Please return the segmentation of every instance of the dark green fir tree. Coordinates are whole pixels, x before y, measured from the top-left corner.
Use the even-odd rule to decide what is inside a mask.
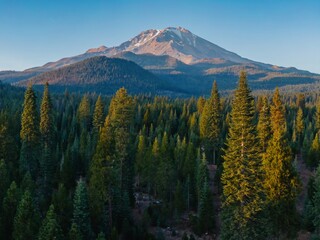
[[[75,192],[73,204],[73,216],[72,223],[74,223],[78,228],[81,234],[84,238],[85,239],[90,239],[92,234],[91,230],[91,226],[89,208],[87,189],[85,181],[82,179],[80,179],[77,184],[77,186]]]
[[[207,158],[208,156],[212,156],[213,163],[216,163],[216,152],[219,146],[220,134],[221,127],[220,124],[221,112],[220,97],[219,95],[216,81],[215,80],[212,89],[210,98],[206,101],[200,118],[200,137],[202,138],[205,148],[209,151],[206,151]],[[211,157],[210,158],[209,162],[211,162]]]
[[[51,192],[52,184],[53,184],[54,176],[56,168],[54,156],[53,152],[54,144],[54,133],[55,129],[53,117],[53,108],[49,91],[48,87],[48,83],[46,83],[43,95],[40,112],[40,128],[42,148],[42,154],[40,162],[40,166],[42,183],[42,192],[45,198],[47,199]]]
[[[17,208],[16,214],[14,220],[14,224],[13,231],[12,235],[14,240],[36,239],[38,230],[39,228],[39,219],[40,221],[39,215],[35,207],[33,198],[32,197],[29,191],[25,191],[25,192],[21,199]]]
[[[49,208],[49,209],[44,220],[43,221],[38,234],[38,240],[62,240],[63,238],[62,231],[60,226],[57,220],[57,217],[54,211],[54,207],[52,204]]]

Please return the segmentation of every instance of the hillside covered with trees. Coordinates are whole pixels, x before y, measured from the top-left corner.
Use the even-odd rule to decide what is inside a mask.
[[[112,97],[90,93],[52,93],[49,84],[45,85],[43,92],[36,92],[31,85],[25,90],[0,83],[0,239],[62,239],[70,240],[137,239],[295,239],[300,235],[320,239],[320,138],[320,101],[318,92],[294,94],[282,94],[277,88],[270,94],[252,95],[245,72],[241,72],[236,90],[231,96],[221,97],[217,82],[213,84],[209,98],[200,97],[184,99],[145,95],[130,95],[125,88],[120,88]],[[65,71],[62,75],[70,76],[87,65],[78,65],[79,69],[62,68],[54,71]],[[99,84],[100,78],[105,73],[98,71],[95,84]],[[95,58],[103,65],[108,58]],[[144,70],[137,67],[137,79]],[[136,83],[130,91],[143,86]],[[148,87],[153,87],[155,83],[150,79]],[[44,73],[42,81],[48,80]]]
[[[67,88],[73,91],[79,91],[83,93],[88,92],[96,92],[104,94],[112,94],[122,86],[126,86],[130,93],[143,93],[141,92],[155,93],[161,85],[161,81],[154,75],[133,62],[122,59],[110,58],[102,56],[99,57],[95,57],[57,69],[52,71],[46,72],[26,80],[16,83],[20,86],[27,86],[29,82],[36,86],[43,85],[47,82],[54,87],[54,90],[62,92]]]

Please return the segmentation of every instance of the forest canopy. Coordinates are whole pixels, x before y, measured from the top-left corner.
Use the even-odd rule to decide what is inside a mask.
[[[31,85],[25,90],[0,83],[0,239],[162,239],[172,237],[178,239],[194,239],[207,236],[224,239],[293,239],[305,234],[316,239],[320,237],[320,144],[319,140],[320,120],[320,106],[318,92],[283,94],[277,88],[271,93],[252,93],[245,72],[241,72],[236,90],[229,96],[221,96],[218,82],[213,82],[211,96],[185,99],[146,95],[130,95],[125,88],[120,88],[113,96],[99,95],[92,93],[51,93],[49,84],[45,85],[43,92],[37,92]]]

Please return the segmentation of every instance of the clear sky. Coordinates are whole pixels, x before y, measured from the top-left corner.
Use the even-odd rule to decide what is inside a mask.
[[[146,29],[160,29],[170,26],[180,26],[188,29],[195,34],[244,57],[254,60],[288,67],[292,66],[314,72],[320,73],[320,0],[174,0],[85,0],[0,0],[0,70],[21,70],[32,67],[42,65],[50,61],[55,61],[61,58],[80,54],[88,49],[102,45],[115,46],[133,37]]]

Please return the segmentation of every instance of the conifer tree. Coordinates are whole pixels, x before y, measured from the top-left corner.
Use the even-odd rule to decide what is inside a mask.
[[[79,139],[75,138],[73,144],[69,144],[65,151],[65,153],[63,157],[63,161],[61,164],[61,168],[60,177],[61,181],[67,189],[74,187],[75,183],[76,168],[76,164],[75,160],[78,159],[78,153],[76,152],[78,149],[78,140]]]
[[[161,145],[160,150],[160,159],[158,168],[157,173],[157,191],[159,194],[161,198],[166,199],[168,198],[170,193],[171,193],[172,185],[171,183],[173,175],[173,168],[169,153],[170,152],[167,133],[165,132],[163,136]]]
[[[309,150],[307,162],[308,166],[312,167],[313,168],[317,166],[318,166],[320,159],[320,148],[319,135],[317,132],[312,142],[311,146]]]
[[[110,185],[112,185],[111,176],[112,174],[110,154],[111,154],[110,143],[111,138],[108,138],[108,134],[110,130],[109,124],[107,119],[106,123],[102,129],[95,153],[90,166],[89,192],[90,206],[91,217],[93,224],[94,228],[101,228],[104,222],[104,218],[106,210],[107,202],[111,200],[111,192]]]
[[[186,180],[187,196],[187,208],[189,211],[190,206],[195,206],[197,194],[196,193],[196,173],[197,165],[196,158],[197,160],[196,152],[195,148],[192,142],[189,142],[186,152],[186,157],[185,162],[183,166],[183,174]]]
[[[262,149],[262,152],[265,152],[267,148],[268,143],[271,137],[271,131],[270,114],[270,110],[268,101],[267,97],[263,97],[262,102],[262,104],[259,115],[259,119],[257,127],[258,133],[258,138],[259,138]]]
[[[203,186],[201,191],[199,204],[198,215],[199,220],[198,221],[198,229],[200,233],[211,232],[213,228],[214,224],[214,217],[213,200],[212,191],[211,193],[209,186],[208,181],[206,178],[204,182],[203,181]]]
[[[263,157],[263,169],[265,177],[264,185],[264,189],[269,210],[270,219],[273,223],[272,229],[274,234],[277,235],[284,231],[288,231],[295,221],[295,199],[298,193],[298,179],[297,174],[293,166],[293,160],[292,153],[286,138],[285,117],[285,110],[280,97],[279,91],[277,88],[273,97],[271,109],[271,121],[273,133],[272,139],[269,142],[266,152]]]
[[[90,104],[89,99],[87,94],[85,94],[82,98],[78,108],[78,112],[77,114],[78,120],[82,127],[86,128],[84,129],[89,129],[90,125]]]
[[[53,112],[51,99],[49,94],[48,83],[46,83],[44,91],[41,105],[40,116],[40,128],[42,147],[42,155],[40,163],[40,166],[43,188],[44,197],[47,198],[50,193],[51,188],[54,176],[56,166],[55,165],[55,160],[53,156],[54,138],[54,129]]]
[[[223,188],[223,201],[222,224],[222,239],[261,239],[261,232],[258,227],[259,219],[258,215],[261,211],[262,205],[261,160],[260,161],[258,141],[254,123],[254,101],[247,84],[246,74],[241,71],[238,88],[235,92],[235,97],[232,103],[231,120],[224,158],[222,178]]]
[[[298,143],[298,146],[301,146],[302,142],[302,135],[304,130],[303,111],[301,107],[298,110],[295,122],[296,131]]]
[[[94,131],[99,132],[102,127],[103,127],[104,121],[104,105],[100,95],[99,96],[95,104],[95,106],[93,116],[93,127]]]
[[[87,194],[86,184],[83,179],[80,179],[77,184],[77,186],[75,192],[73,206],[73,217],[72,221],[78,228],[81,233],[82,236],[86,239],[90,239],[91,235],[91,225],[89,213],[88,195]]]
[[[181,141],[179,135],[177,141],[175,148],[174,149],[174,157],[176,170],[178,174],[178,178],[182,180],[185,176],[183,174],[183,170],[185,162],[186,154],[187,149],[186,138],[183,139],[183,141]]]
[[[285,116],[285,108],[283,104],[282,103],[280,95],[279,90],[277,87],[272,98],[271,113],[271,125],[272,133],[275,133],[275,131],[278,135],[286,133],[287,127]]]
[[[200,136],[203,140],[205,144],[206,149],[208,149],[206,156],[213,156],[213,162],[216,163],[216,151],[218,147],[219,143],[220,129],[220,110],[221,112],[220,97],[218,91],[217,84],[215,80],[212,89],[210,98],[206,101],[200,118]]]
[[[4,231],[3,231],[1,239],[8,239],[8,240],[12,239],[13,225],[14,219],[19,201],[20,197],[20,192],[15,182],[13,181],[10,186],[6,193],[6,195],[4,199],[3,199],[1,215],[2,226]]]
[[[45,87],[41,104],[40,117],[40,131],[42,138],[42,140],[45,146],[50,146],[53,144],[54,138],[54,127],[53,114],[53,110],[52,101],[49,92],[49,86],[47,82],[45,86]]]
[[[158,138],[155,138],[153,143],[151,147],[151,152],[149,160],[149,164],[148,179],[149,184],[148,189],[148,191],[149,193],[152,188],[154,191],[155,195],[157,195],[157,171],[159,167],[160,159],[160,148]]]
[[[3,199],[8,187],[9,187],[10,181],[8,172],[6,163],[5,162],[2,158],[0,161],[0,207]]]
[[[36,188],[36,184],[34,180],[32,178],[29,172],[27,172],[23,178],[21,183],[20,184],[20,188],[22,193],[23,193],[28,190],[32,196],[35,192]]]
[[[207,166],[207,162],[206,157],[204,153],[203,152],[202,157],[200,160],[200,152],[198,152],[198,157],[199,161],[197,169],[197,188],[198,206],[198,210],[201,199],[201,194],[203,191],[203,183],[209,178],[209,174]]]
[[[92,202],[91,212],[95,226],[98,221],[100,230],[105,230],[106,216],[105,212],[107,206],[109,218],[109,225],[111,228],[113,219],[119,224],[124,218],[125,212],[123,203],[124,195],[128,196],[132,205],[133,201],[133,179],[134,173],[133,162],[129,155],[130,130],[133,119],[133,100],[122,87],[111,100],[108,114],[104,126],[101,131],[93,161],[90,168],[90,176],[89,186],[90,198]]]
[[[39,216],[37,211],[36,211],[32,197],[29,191],[27,190],[24,194],[18,205],[16,213],[14,220],[14,226],[12,235],[14,240],[16,240],[35,239],[39,228],[38,224],[39,222]]]
[[[91,155],[90,136],[89,132],[86,129],[82,128],[80,138],[80,143],[78,151],[79,151],[79,156],[78,171],[80,175],[84,175],[87,173],[88,169],[88,167]]]
[[[58,222],[61,227],[64,234],[67,234],[71,218],[72,218],[72,200],[67,190],[63,184],[59,184],[58,190],[57,191],[53,193],[52,202],[52,203],[55,207],[55,214],[56,212]]]
[[[296,103],[297,107],[302,109],[303,111],[305,108],[305,95],[303,93],[299,93],[297,97],[297,99]]]
[[[21,120],[21,129],[20,133],[21,143],[22,144],[20,154],[20,164],[19,168],[22,176],[27,172],[30,172],[31,176],[35,179],[38,172],[39,160],[40,150],[39,146],[40,142],[39,123],[39,119],[38,114],[36,103],[36,96],[31,86],[29,86],[25,92],[23,110]]]
[[[202,114],[205,104],[206,101],[205,98],[204,98],[201,96],[200,96],[197,102],[197,110],[200,116]]]
[[[138,145],[135,159],[136,159],[135,163],[137,176],[137,183],[138,187],[140,186],[140,182],[146,182],[147,178],[146,180],[147,167],[148,168],[146,160],[147,160],[146,155],[146,151],[145,140],[144,136],[140,133],[138,137],[139,138],[138,143]]]
[[[130,202],[132,205],[134,200],[133,191],[133,179],[134,171],[133,162],[129,155],[130,131],[133,120],[133,116],[134,104],[132,97],[128,95],[126,89],[122,88],[117,91],[115,95],[112,99],[110,104],[108,116],[110,117],[110,125],[113,131],[115,160],[115,167],[119,169],[119,175],[120,188],[122,192],[127,192],[129,196]]]
[[[83,237],[81,232],[80,231],[78,226],[74,223],[72,223],[69,233],[69,240],[84,240],[85,238]]]
[[[40,228],[38,236],[38,240],[61,240],[63,239],[62,232],[61,228],[57,220],[57,217],[54,211],[54,207],[55,206],[51,205],[46,215],[45,219],[44,219]]]
[[[7,121],[8,121],[7,119],[5,123],[0,123],[0,159],[3,159],[7,165],[9,171],[12,167],[16,168],[17,164],[16,159],[17,161],[18,153],[17,148],[15,140],[12,135],[12,129]],[[16,169],[13,170],[16,171]]]
[[[143,121],[144,125],[149,126],[151,120],[150,119],[150,111],[148,107],[145,112],[143,117]]]

